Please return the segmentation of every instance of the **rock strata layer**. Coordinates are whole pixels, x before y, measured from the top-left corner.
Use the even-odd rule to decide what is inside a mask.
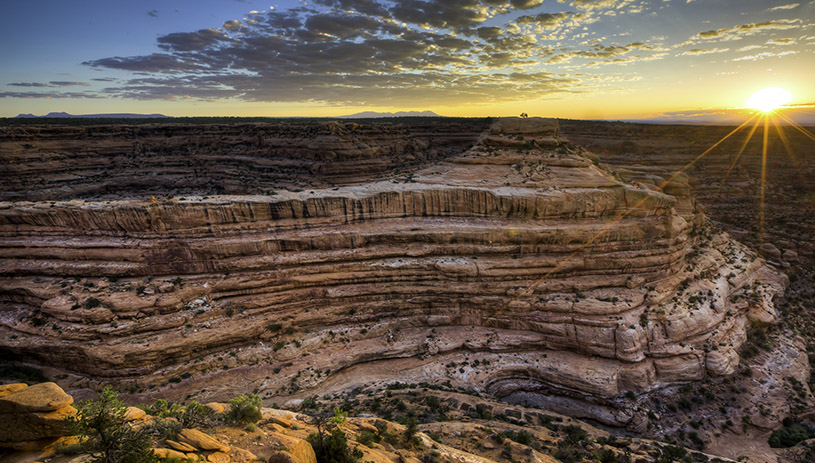
[[[395,381],[452,383],[577,414],[586,413],[609,424],[624,425],[640,420],[613,407],[611,400],[627,391],[647,391],[667,384],[734,373],[748,325],[775,322],[772,298],[786,282],[762,260],[725,234],[709,230],[689,193],[687,178],[677,178],[665,191],[629,184],[595,164],[592,154],[560,137],[554,120],[500,120],[473,148],[400,178],[304,191],[278,191],[273,195],[189,195],[148,199],[28,201],[0,203],[0,298],[0,350],[28,361],[66,371],[76,386],[110,381],[127,389],[178,398],[192,395],[204,402],[258,390],[267,401],[282,403],[332,391],[380,385]]]
[[[264,124],[100,126],[80,127],[0,127],[0,152],[4,161],[0,168],[0,200],[43,200],[89,198],[109,199],[187,194],[233,194],[264,193],[281,188],[293,189],[320,186],[350,184],[409,171],[419,165],[439,160],[460,152],[475,143],[487,124],[486,119],[468,119],[430,124],[396,125],[379,125],[332,122],[269,123]]]

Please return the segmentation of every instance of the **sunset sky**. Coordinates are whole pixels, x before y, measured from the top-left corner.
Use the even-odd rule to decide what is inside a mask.
[[[537,115],[576,118],[651,118],[671,113],[694,114],[744,106],[751,95],[764,87],[781,87],[791,92],[794,106],[815,104],[815,0],[760,0],[322,0],[262,2],[258,0],[34,1],[10,0],[0,6],[4,26],[0,32],[0,117],[63,111],[75,114],[125,112],[160,113],[176,116],[209,115],[266,116],[332,116],[364,111],[430,110],[449,116]]]

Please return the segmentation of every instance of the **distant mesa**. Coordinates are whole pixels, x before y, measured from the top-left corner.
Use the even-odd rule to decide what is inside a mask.
[[[14,118],[135,118],[133,119],[142,118],[170,118],[173,116],[168,116],[161,114],[146,114],[124,113],[87,114],[81,115],[74,115],[64,112],[51,112],[43,116],[37,116],[29,113],[27,114],[19,114]]]
[[[367,111],[349,115],[339,116],[339,118],[376,118],[399,117],[446,117],[429,110],[427,111],[410,111],[388,112],[381,112]]]

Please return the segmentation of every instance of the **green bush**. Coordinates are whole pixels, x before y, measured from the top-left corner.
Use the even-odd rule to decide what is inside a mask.
[[[786,448],[794,446],[800,442],[809,439],[810,436],[807,430],[796,424],[791,424],[791,425],[783,428],[772,433],[768,441],[769,445],[774,448]]]
[[[617,463],[618,459],[616,453],[610,449],[606,449],[596,455],[595,458],[601,463]]]
[[[126,423],[125,416],[127,409],[123,403],[118,397],[118,393],[106,386],[96,400],[85,401],[79,407],[76,415],[67,419],[75,434],[83,438],[82,444],[86,452],[92,455],[92,461],[96,463],[154,463],[159,461],[158,457],[152,451],[149,432],[145,429],[136,430]]]
[[[240,424],[256,423],[262,419],[262,411],[261,413],[262,403],[261,398],[256,394],[244,395],[234,398],[229,401],[230,409],[226,415],[226,420],[231,423]]]
[[[381,441],[381,437],[379,434],[375,434],[369,431],[361,431],[357,437],[358,442],[363,445],[367,447],[373,447],[373,443],[377,441],[377,443]]]
[[[404,441],[406,445],[411,446],[417,445],[421,442],[416,434],[418,431],[418,420],[414,417],[410,417],[407,421],[405,430],[403,435]]]
[[[364,454],[356,447],[352,449],[348,446],[347,437],[345,433],[339,428],[335,428],[329,435],[325,435],[314,433],[310,434],[307,439],[314,449],[318,463],[357,463]]]

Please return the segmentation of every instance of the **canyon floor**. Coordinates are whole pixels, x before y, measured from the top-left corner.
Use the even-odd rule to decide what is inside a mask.
[[[815,351],[815,142],[791,128],[768,133],[765,202],[761,208],[761,135],[748,140],[749,127],[692,162],[734,128],[509,118],[499,119],[416,119],[412,120],[156,123],[108,125],[8,124],[0,128],[0,348],[3,382],[53,380],[77,399],[89,398],[105,384],[114,385],[133,405],[158,399],[223,401],[242,393],[259,393],[267,406],[298,410],[315,398],[385,419],[405,420],[398,403],[416,402],[423,430],[478,435],[478,427],[533,426],[544,410],[626,438],[653,439],[728,458],[762,462],[800,461],[813,445],[808,440],[791,449],[772,449],[767,442],[773,430],[814,424],[810,363]],[[420,405],[428,393],[455,405],[458,414],[444,421]],[[543,447],[521,457],[479,452],[492,460],[547,461],[556,450]],[[484,443],[464,439],[453,447],[484,450]],[[656,461],[661,453],[653,452],[641,461]]]

